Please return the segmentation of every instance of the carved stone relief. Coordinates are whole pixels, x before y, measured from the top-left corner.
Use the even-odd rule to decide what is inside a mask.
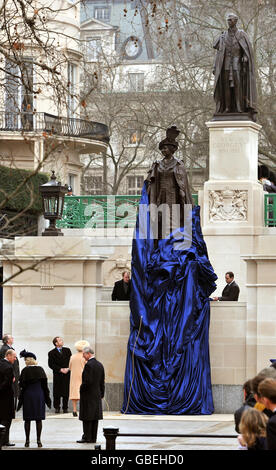
[[[210,222],[219,221],[246,221],[248,214],[248,191],[242,190],[238,190],[226,189],[224,190],[213,190],[209,191],[209,218]]]

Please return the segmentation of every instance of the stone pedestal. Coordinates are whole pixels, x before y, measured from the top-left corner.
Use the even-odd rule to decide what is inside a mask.
[[[213,121],[207,123],[210,137],[209,142],[209,179],[204,185],[204,189],[200,199],[203,203],[202,218],[202,228],[212,265],[219,278],[217,283],[218,288],[214,295],[220,295],[225,284],[224,275],[226,271],[233,271],[237,282],[241,288],[239,301],[246,301],[246,267],[244,262],[241,258],[241,254],[254,250],[255,238],[263,233],[264,217],[264,204],[263,187],[257,180],[258,157],[258,133],[262,126],[250,121]]]

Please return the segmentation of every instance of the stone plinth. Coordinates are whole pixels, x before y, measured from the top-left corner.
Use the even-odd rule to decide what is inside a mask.
[[[246,180],[256,182],[258,178],[257,167],[258,169],[258,134],[261,126],[251,121],[212,121],[205,123],[209,129],[209,180]]]

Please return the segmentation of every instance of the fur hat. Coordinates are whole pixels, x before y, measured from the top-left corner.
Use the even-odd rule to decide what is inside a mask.
[[[29,357],[30,357],[36,360],[36,358],[35,354],[31,353],[33,352],[27,352],[24,348],[24,350],[20,352],[20,357],[23,357],[25,359]]]
[[[89,347],[90,345],[88,341],[84,340],[80,340],[75,343],[75,347],[77,351],[81,352],[85,347]]]

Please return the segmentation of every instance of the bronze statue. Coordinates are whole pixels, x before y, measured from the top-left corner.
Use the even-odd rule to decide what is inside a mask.
[[[166,138],[160,142],[159,147],[164,157],[161,161],[155,161],[152,166],[149,172],[146,180],[148,183],[147,189],[149,197],[149,203],[158,208],[165,206],[169,211],[166,222],[167,236],[172,229],[183,226],[184,220],[184,205],[193,203],[185,166],[183,162],[175,158],[174,154],[178,147],[178,143],[175,138],[179,135],[179,130],[174,126],[166,130]],[[165,238],[162,235],[162,219],[164,213],[158,212],[158,239]],[[179,208],[179,213],[180,219],[176,221],[173,206]],[[156,216],[152,215],[150,219],[154,220]]]
[[[257,112],[256,108],[257,104],[256,81],[255,75],[253,51],[248,35],[244,31],[237,28],[238,17],[231,13],[227,18],[228,25],[229,27],[227,31],[223,32],[215,42],[213,47],[217,50],[213,72],[215,76],[214,93],[214,97],[216,104],[216,109],[215,116],[220,114],[239,113],[247,113],[249,118],[255,121]],[[231,117],[240,120],[241,116]]]

